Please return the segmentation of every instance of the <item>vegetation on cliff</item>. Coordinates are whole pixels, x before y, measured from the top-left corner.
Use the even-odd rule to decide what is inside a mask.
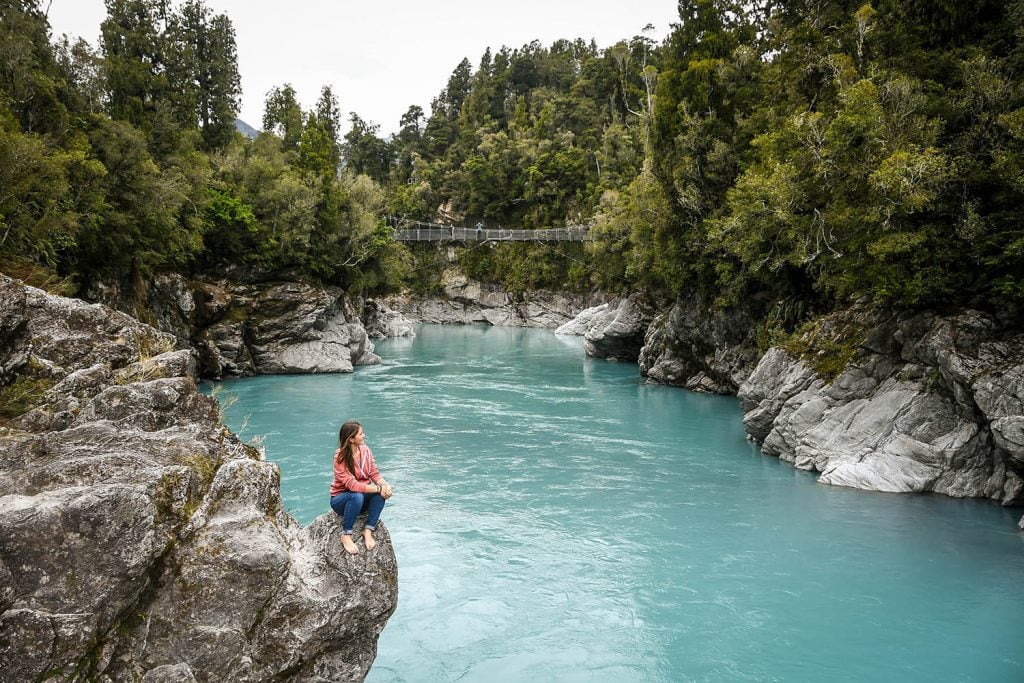
[[[413,104],[401,119],[399,133],[384,139],[378,125],[350,112],[347,134],[336,96],[328,87],[307,111],[287,83],[268,92],[262,134],[250,142],[232,128],[240,89],[230,18],[212,13],[202,1],[108,0],[100,46],[54,39],[36,0],[0,0],[0,254],[4,270],[80,287],[112,274],[144,275],[163,269],[294,273],[366,292],[436,287],[436,254],[429,248],[409,248],[390,239],[385,214],[432,221],[441,214],[491,226],[538,228],[582,223],[592,225],[596,240],[587,246],[471,245],[457,251],[465,271],[519,290],[534,287],[642,289],[669,296],[695,290],[723,305],[759,295],[801,315],[776,322],[789,330],[805,316],[857,297],[915,305],[1024,300],[1024,236],[1018,220],[1024,194],[1023,1],[988,0],[972,3],[877,0],[853,2],[680,0],[680,21],[662,41],[648,32],[604,49],[580,39],[499,49],[459,63],[427,111]]]

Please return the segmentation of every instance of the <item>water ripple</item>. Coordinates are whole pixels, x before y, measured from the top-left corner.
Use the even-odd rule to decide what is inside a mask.
[[[1024,637],[1024,547],[1011,512],[981,502],[878,494],[819,486],[811,475],[764,456],[744,438],[737,401],[641,383],[635,366],[583,359],[578,341],[535,330],[422,326],[415,340],[387,340],[378,346],[386,362],[348,375],[256,378],[222,383],[239,401],[227,410],[229,424],[240,425],[248,415],[244,438],[264,434],[269,458],[281,464],[284,504],[304,524],[325,511],[338,423],[352,417],[361,419],[380,466],[397,491],[383,512],[400,565],[399,607],[382,633],[370,681],[615,681],[1024,680],[1018,642]]]

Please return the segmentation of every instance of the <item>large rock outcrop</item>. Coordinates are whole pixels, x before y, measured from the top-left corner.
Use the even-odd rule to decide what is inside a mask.
[[[194,343],[199,352],[204,376],[214,377],[265,374],[351,372],[354,366],[379,363],[380,359],[355,313],[349,306],[342,290],[332,287],[318,288],[295,282],[249,285],[224,282],[198,282],[197,287],[197,328]]]
[[[442,276],[444,296],[420,296],[405,294],[378,298],[373,305],[401,313],[410,320],[419,323],[456,324],[487,324],[498,326],[527,327],[553,329],[569,321],[580,311],[593,303],[592,298],[586,295],[539,291],[513,295],[496,285],[482,283],[468,278],[456,270],[448,269]]]
[[[380,363],[380,359],[360,321],[341,289],[334,287],[317,287],[296,281],[240,282],[229,280],[188,280],[179,274],[165,273],[154,277],[144,285],[143,302],[137,303],[114,285],[94,286],[87,295],[91,298],[128,312],[162,330],[174,334],[180,346],[193,346],[199,351],[200,375],[213,378],[267,374],[352,372],[354,366]]]
[[[174,338],[104,306],[51,296],[0,275],[0,525],[0,658],[3,680],[146,681],[361,680],[375,657],[377,637],[397,603],[397,566],[386,529],[379,527],[377,549],[351,557],[343,552],[332,512],[303,529],[282,509],[279,470],[256,449],[241,442],[220,423],[218,402],[196,391],[195,358],[191,350],[173,350]]]
[[[647,329],[642,350],[638,360],[641,374],[654,382],[705,392],[733,395],[757,364],[758,356],[754,335],[755,319],[748,306],[741,305],[725,310],[720,310],[704,304],[697,296],[679,299],[667,312],[659,314]]]
[[[364,327],[369,338],[378,339],[393,337],[415,337],[414,324],[403,313],[392,309],[382,301],[370,299],[365,302],[362,317],[364,321]]]
[[[1013,505],[1024,504],[1024,333],[1002,330],[991,317],[971,310],[947,318],[930,314],[903,314],[868,308],[855,308],[825,317],[797,343],[793,353],[777,348],[769,350],[740,390],[746,430],[765,450],[804,469],[819,471],[822,483],[893,492],[937,492],[952,496],[988,497]]]
[[[647,330],[655,316],[655,310],[642,294],[632,294],[626,297],[588,308],[556,329],[556,334],[584,335],[584,349],[586,354],[593,357],[624,361],[636,361],[641,354]]]

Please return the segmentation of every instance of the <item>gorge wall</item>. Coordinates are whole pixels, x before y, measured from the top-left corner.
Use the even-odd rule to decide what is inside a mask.
[[[51,296],[0,275],[0,619],[0,658],[3,680],[152,681],[361,680],[375,658],[377,637],[397,603],[397,566],[386,528],[379,526],[377,549],[351,557],[342,551],[335,516],[328,512],[303,529],[282,507],[279,470],[255,448],[241,442],[221,423],[217,401],[198,392],[195,382],[196,358],[192,350],[175,350],[175,338],[107,307]]]

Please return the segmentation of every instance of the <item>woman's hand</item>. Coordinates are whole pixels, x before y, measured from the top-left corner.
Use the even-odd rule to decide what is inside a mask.
[[[385,500],[389,499],[393,495],[393,491],[391,485],[386,483],[380,484],[380,493]]]

